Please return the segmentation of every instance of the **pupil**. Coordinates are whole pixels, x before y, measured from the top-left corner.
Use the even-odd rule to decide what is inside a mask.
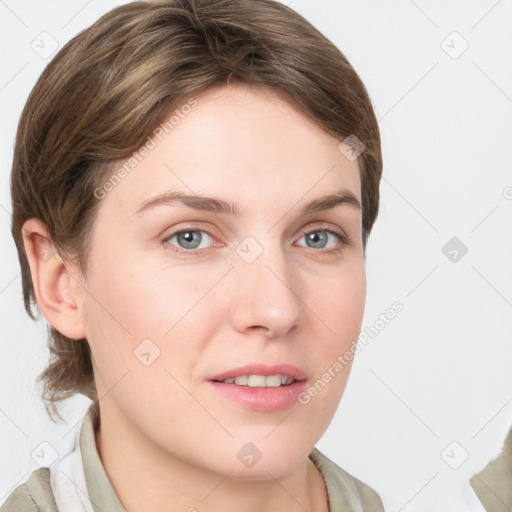
[[[325,238],[327,235],[327,233],[322,233],[317,232],[313,233],[310,233],[308,236],[309,241],[313,242],[313,244],[319,244],[319,242],[321,247],[322,245],[322,241],[325,242]]]
[[[184,231],[178,236],[180,241],[186,248],[190,248],[192,249],[196,248],[197,244],[200,240],[200,237],[197,231]],[[194,241],[196,244],[196,246],[194,246]],[[192,246],[188,245],[192,243]]]

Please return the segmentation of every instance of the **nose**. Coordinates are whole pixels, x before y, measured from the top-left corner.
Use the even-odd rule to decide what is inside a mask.
[[[263,335],[276,338],[283,337],[296,327],[302,310],[302,304],[299,294],[300,285],[298,272],[284,252],[278,243],[269,243],[263,248],[263,252],[253,261],[246,257],[243,251],[239,252],[239,257],[235,259],[235,268],[231,276],[234,289],[231,295],[233,299],[233,323],[236,330],[241,333]],[[253,245],[251,251],[257,250]]]

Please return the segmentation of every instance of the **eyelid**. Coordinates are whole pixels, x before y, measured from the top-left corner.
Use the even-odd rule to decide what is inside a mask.
[[[334,249],[313,249],[315,252],[326,253],[341,251],[343,247],[352,245],[352,241],[340,227],[328,227],[333,224],[324,221],[311,224],[299,231],[300,238],[313,232],[320,231],[331,233],[339,237],[341,247]],[[166,235],[162,240],[164,242],[169,242],[167,241],[180,233],[188,231],[193,231],[204,232],[206,233],[215,240],[215,236],[208,228],[197,225],[185,225],[174,229],[171,233]],[[214,247],[206,249],[192,249],[188,250],[182,249],[171,244],[168,245],[172,245],[172,251],[180,254],[184,254],[192,256],[200,254]]]
[[[171,230],[171,233],[167,234],[163,237],[162,242],[164,242],[168,245],[172,247],[170,250],[179,254],[183,254],[191,256],[195,255],[199,255],[212,248],[205,249],[192,249],[188,250],[182,249],[173,245],[169,243],[169,240],[173,238],[178,234],[189,231],[205,232],[215,241],[215,237],[210,229],[205,228],[198,225],[188,225]]]
[[[308,225],[308,227],[304,228],[300,231],[301,237],[315,231],[324,231],[336,234],[338,236],[339,236],[342,243],[347,246],[352,245],[351,239],[348,236],[342,229],[336,226],[331,228],[326,226],[328,225],[332,226],[332,223],[321,222],[317,223],[313,223],[313,225]]]

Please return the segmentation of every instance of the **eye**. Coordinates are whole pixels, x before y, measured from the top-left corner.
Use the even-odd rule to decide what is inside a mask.
[[[306,239],[306,244],[312,244],[305,246],[315,249],[323,249],[323,252],[332,253],[340,252],[345,246],[351,244],[348,238],[344,233],[327,229],[315,229],[302,232],[302,237]],[[329,238],[334,239],[334,247],[326,247],[329,242]]]
[[[175,251],[182,254],[188,254],[186,255],[194,254],[196,250],[203,249],[206,247],[201,247],[201,243],[213,238],[207,231],[189,228],[191,229],[183,229],[172,234],[166,237],[163,241],[170,244],[174,238],[179,247],[172,249]]]
[[[187,256],[199,256],[203,249],[209,249],[208,242],[213,240],[213,236],[206,230],[191,228],[183,228],[170,234],[161,241],[167,245],[171,245],[170,249],[175,252]],[[345,246],[350,245],[350,240],[341,230],[321,229],[316,228],[307,230],[301,232],[302,238],[306,238],[306,247],[328,254],[335,254],[341,252]],[[334,241],[334,246],[328,247],[330,241]]]

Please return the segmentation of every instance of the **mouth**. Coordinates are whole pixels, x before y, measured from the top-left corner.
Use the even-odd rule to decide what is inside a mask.
[[[271,388],[286,386],[290,385],[297,381],[297,380],[289,376],[279,374],[266,376],[264,375],[246,375],[228,378],[221,380],[213,380],[213,382],[221,382],[225,384],[234,384],[240,386]]]
[[[306,380],[307,376],[305,372],[294,365],[288,364],[267,365],[259,363],[253,363],[225,371],[219,374],[208,377],[207,380],[211,381],[250,387],[277,387],[290,385],[297,381],[302,381]]]
[[[289,408],[298,401],[299,394],[306,388],[307,374],[293,365],[277,365],[269,366],[258,364],[253,364],[233,369],[210,377],[206,379],[216,392],[246,408],[262,412],[273,412]]]

